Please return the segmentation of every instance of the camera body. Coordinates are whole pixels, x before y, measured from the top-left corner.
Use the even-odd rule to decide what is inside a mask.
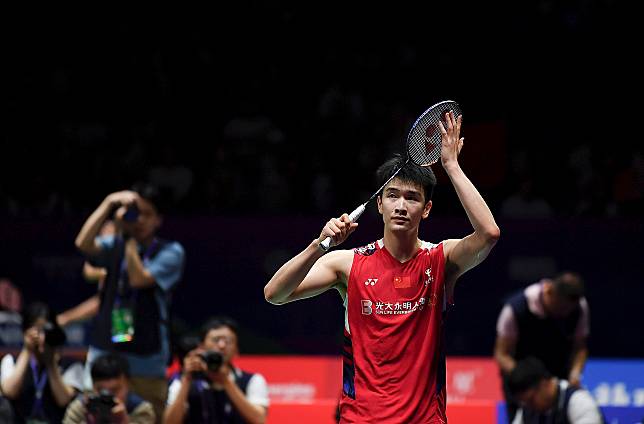
[[[214,372],[218,371],[223,363],[223,355],[217,351],[210,350],[203,352],[199,353],[198,355],[206,364],[209,371]]]
[[[60,326],[47,322],[44,327],[44,340],[45,344],[53,348],[61,347],[66,341],[66,335]]]
[[[98,393],[93,393],[88,396],[86,407],[88,417],[92,417],[95,423],[106,424],[112,422],[112,408],[116,405],[113,394],[107,390],[102,390]]]
[[[129,205],[124,215],[123,216],[123,221],[132,223],[137,221],[139,216],[140,212],[136,203],[131,203],[133,204]]]

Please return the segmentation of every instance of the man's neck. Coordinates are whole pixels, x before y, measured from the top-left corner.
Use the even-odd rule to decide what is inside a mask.
[[[557,405],[559,390],[559,380],[555,377],[551,377],[548,382],[547,391],[548,398],[551,400],[551,408],[549,409],[555,408]]]
[[[421,246],[421,242],[418,238],[417,232],[412,234],[407,233],[403,234],[398,234],[390,232],[385,232],[383,239],[384,245],[389,253],[400,262],[405,262],[413,257]]]
[[[155,236],[153,235],[145,239],[140,239],[142,240],[137,239],[137,243],[143,248],[147,248],[151,245],[155,238]]]

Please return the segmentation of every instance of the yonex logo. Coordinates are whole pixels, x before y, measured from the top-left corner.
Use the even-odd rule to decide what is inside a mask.
[[[377,283],[378,279],[379,278],[370,278],[365,281],[365,285],[369,286],[369,285],[373,286]]]

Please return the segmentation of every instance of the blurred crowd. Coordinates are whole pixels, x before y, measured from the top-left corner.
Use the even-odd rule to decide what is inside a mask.
[[[400,150],[412,121],[431,104],[449,98],[458,101],[464,110],[466,146],[463,155],[489,151],[488,167],[470,168],[471,177],[481,185],[494,209],[511,218],[566,216],[624,217],[641,215],[644,180],[642,149],[621,139],[597,112],[603,103],[618,104],[629,86],[627,66],[618,79],[614,66],[601,59],[606,45],[594,42],[605,33],[616,37],[621,27],[615,18],[620,12],[614,2],[539,2],[512,8],[490,4],[460,18],[467,31],[451,34],[457,47],[429,44],[418,21],[410,21],[410,38],[400,40],[371,29],[348,38],[342,30],[355,28],[351,10],[342,15],[284,5],[258,6],[257,13],[246,14],[232,6],[211,19],[164,21],[125,20],[109,25],[87,19],[65,25],[49,23],[22,34],[21,43],[8,47],[6,88],[7,120],[0,146],[0,214],[15,218],[84,217],[98,199],[89,194],[115,191],[143,178],[165,187],[176,202],[176,213],[229,215],[329,212],[351,209],[359,197],[372,191],[375,166],[395,150]],[[401,11],[374,14],[374,24],[411,18]],[[317,28],[333,15],[335,31],[318,38]],[[309,43],[304,49],[295,45],[294,33]],[[246,34],[242,28],[251,27],[263,37]],[[610,47],[612,56],[620,56],[620,45]],[[484,184],[489,170],[499,177]],[[494,126],[493,132],[478,132],[478,128]]]

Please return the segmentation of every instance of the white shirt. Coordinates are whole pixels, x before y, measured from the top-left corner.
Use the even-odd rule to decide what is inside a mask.
[[[76,389],[81,391],[83,387],[82,383],[83,381],[83,365],[79,362],[75,362],[66,368],[62,374],[63,383]],[[1,381],[4,381],[13,374],[15,367],[15,360],[13,356],[7,353],[2,359],[0,363],[0,377]]]

